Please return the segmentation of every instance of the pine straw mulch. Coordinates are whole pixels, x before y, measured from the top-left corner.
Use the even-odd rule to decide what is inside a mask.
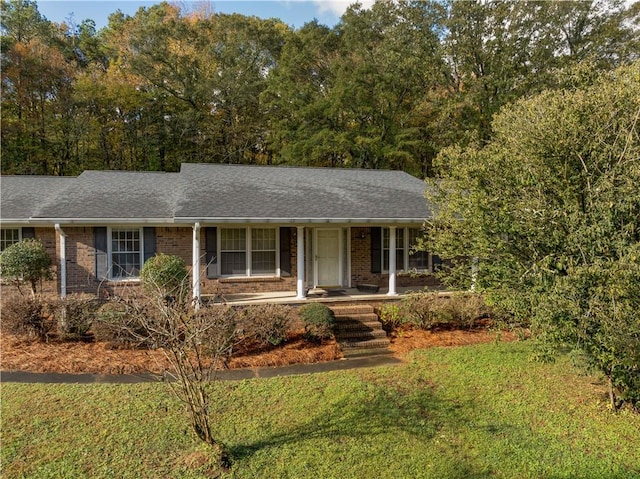
[[[138,374],[147,372],[160,373],[171,368],[162,350],[115,349],[105,342],[60,342],[55,340],[45,343],[27,340],[2,332],[0,336],[0,369],[7,371],[13,370],[35,372],[114,374]],[[342,358],[341,349],[334,340],[316,344],[304,340],[301,334],[296,334],[281,347],[261,348],[249,345],[239,349],[231,357],[228,368],[253,368],[328,361]],[[389,335],[392,342],[390,349],[394,356],[402,359],[413,349],[441,346],[460,346],[494,341],[499,333],[501,340],[516,340],[516,334],[509,332],[491,332],[485,324],[470,330],[448,330],[444,329],[429,331],[406,329],[395,331]]]

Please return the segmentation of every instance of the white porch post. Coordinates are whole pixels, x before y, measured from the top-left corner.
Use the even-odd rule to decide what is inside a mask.
[[[476,288],[478,271],[478,258],[474,257],[472,261],[471,272],[471,285],[470,290],[471,292],[475,292]]]
[[[192,286],[194,306],[197,309],[200,303],[200,269],[200,223],[196,222],[193,227],[192,260]]]
[[[55,224],[55,229],[59,236],[60,244],[60,294],[61,298],[65,298],[67,293],[66,262],[66,235],[62,229],[61,230],[60,224]]]
[[[304,239],[304,227],[298,225],[297,230],[297,294],[296,299],[306,299],[305,282],[305,254],[304,248],[305,244]]]
[[[396,287],[396,226],[390,226],[389,229],[389,286],[387,296],[397,296]]]

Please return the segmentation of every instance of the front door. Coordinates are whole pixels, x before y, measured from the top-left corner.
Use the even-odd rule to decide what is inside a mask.
[[[340,263],[340,229],[320,229],[316,230],[316,286],[341,286]]]

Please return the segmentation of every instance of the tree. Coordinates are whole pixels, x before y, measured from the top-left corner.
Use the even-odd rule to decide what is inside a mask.
[[[19,289],[21,284],[25,283],[29,284],[32,297],[35,298],[38,284],[43,280],[51,278],[51,259],[42,243],[35,239],[25,239],[6,248],[0,255],[0,276],[8,279],[14,283]]]
[[[437,214],[430,228],[432,251],[452,260],[453,266],[448,278],[456,285],[469,288],[473,281],[500,305],[520,318],[530,318],[535,329],[555,344],[565,343],[581,352],[605,375],[621,397],[638,397],[637,384],[624,379],[638,374],[640,347],[640,318],[637,314],[637,285],[640,278],[640,257],[637,246],[640,241],[640,196],[637,186],[640,182],[640,62],[605,75],[597,84],[571,90],[548,91],[528,100],[522,100],[503,110],[493,121],[494,139],[484,148],[449,148],[438,158],[445,176],[439,181],[429,181],[428,197],[437,204]],[[473,274],[469,258],[478,258],[478,270]],[[616,332],[622,323],[627,326]]]

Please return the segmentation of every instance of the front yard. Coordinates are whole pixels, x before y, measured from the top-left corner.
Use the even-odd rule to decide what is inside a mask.
[[[216,435],[230,447],[235,463],[227,477],[246,478],[356,478],[360,477],[397,478],[627,478],[640,477],[640,417],[625,410],[615,414],[608,410],[604,387],[597,378],[580,375],[565,357],[552,364],[531,363],[532,343],[523,341],[413,351],[402,366],[280,378],[216,383],[210,387],[216,406]],[[34,385],[2,384],[2,477],[179,478],[215,477],[204,448],[194,439],[175,399],[159,384],[113,385]]]

